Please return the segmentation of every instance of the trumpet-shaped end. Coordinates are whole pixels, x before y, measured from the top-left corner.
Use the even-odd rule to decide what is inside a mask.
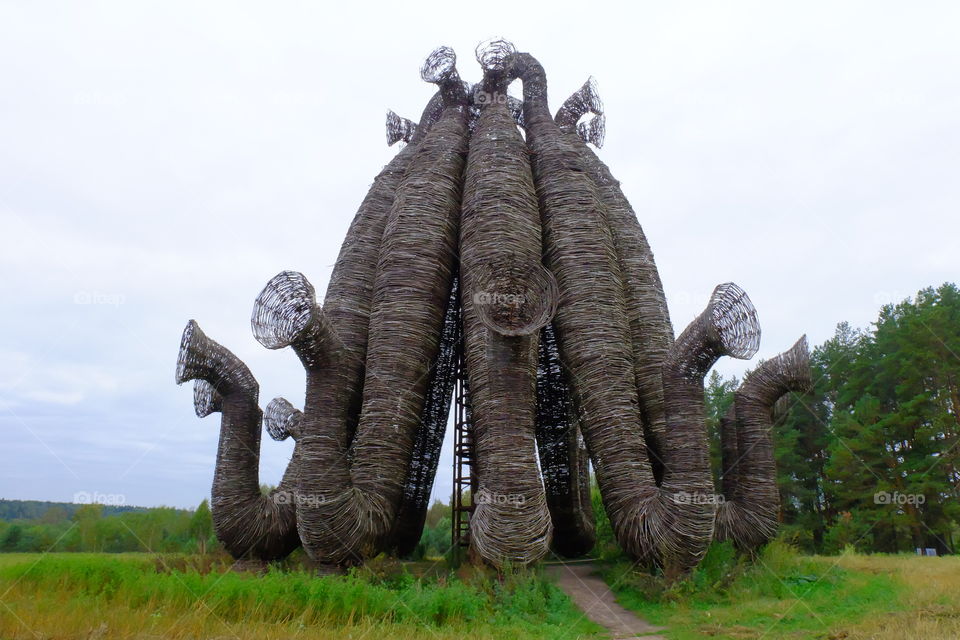
[[[501,72],[506,71],[507,61],[512,54],[516,53],[516,47],[510,42],[502,38],[496,37],[485,40],[478,44],[475,50],[476,59],[484,70],[486,72]]]
[[[599,116],[603,115],[604,109],[597,87],[595,79],[591,76],[582,86],[567,99],[558,111],[555,117],[557,125],[567,130],[572,129],[575,125],[579,133],[581,127],[578,124],[582,117],[590,113]]]
[[[209,365],[207,360],[205,347],[209,340],[202,331],[196,321],[191,319],[187,324],[183,332],[178,355],[175,378],[177,385],[200,377]]]
[[[602,148],[605,138],[605,115],[599,114],[586,121],[578,123],[577,128],[577,133],[584,143],[591,144],[598,148]]]
[[[687,379],[701,381],[711,367],[723,356],[745,359],[752,357],[759,347],[760,329],[756,311],[746,293],[737,284],[725,283],[716,287],[706,308],[678,337],[664,366],[674,373],[670,375],[679,375]]]
[[[227,349],[218,343],[207,337],[194,320],[190,320],[182,335],[176,370],[176,383],[181,384],[189,380],[201,380],[210,384],[217,394],[224,396],[235,391],[256,395],[258,391],[258,385],[252,374],[243,362]]]
[[[292,436],[295,440],[299,439],[302,416],[302,412],[291,405],[286,399],[279,397],[272,400],[267,406],[264,412],[263,419],[265,429],[273,440],[282,441]]]
[[[422,65],[420,71],[421,78],[427,82],[435,84],[440,84],[447,80],[451,75],[456,73],[456,53],[451,47],[441,46],[436,49],[429,54]]]
[[[271,350],[291,346],[308,370],[319,366],[333,348],[335,336],[316,300],[314,288],[301,273],[286,270],[271,279],[256,299],[251,320],[252,331],[258,342]]]
[[[195,412],[198,417],[203,418],[215,413],[222,411],[222,397],[216,390],[213,385],[205,380],[198,379],[194,381],[194,404]]]
[[[317,311],[315,289],[302,273],[285,270],[270,280],[256,299],[251,324],[255,339],[268,349],[278,349],[290,346],[302,338],[305,331],[313,321]]]
[[[716,286],[707,311],[713,328],[719,341],[720,354],[740,359],[748,359],[753,357],[759,348],[761,331],[756,311],[746,292],[734,283],[727,283]]]
[[[417,124],[406,118],[401,117],[391,110],[388,110],[386,118],[386,137],[388,146],[391,146],[398,142],[402,141],[408,143],[412,140],[417,128]]]

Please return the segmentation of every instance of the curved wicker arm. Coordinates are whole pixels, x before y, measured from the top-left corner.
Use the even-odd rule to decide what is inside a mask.
[[[506,105],[503,61],[513,47],[502,40],[490,44],[493,53],[478,49],[478,58],[485,67],[483,86],[493,99],[483,103],[471,140],[465,173],[460,232],[460,265],[463,284],[464,346],[471,401],[472,435],[477,463],[477,488],[470,523],[470,543],[474,553],[495,566],[528,564],[548,553],[552,527],[542,481],[537,469],[536,434],[536,408],[537,342],[540,328],[549,322],[557,305],[556,285],[552,274],[542,266],[541,222],[527,148]]]
[[[716,515],[717,540],[731,539],[740,550],[752,551],[769,541],[775,535],[778,523],[779,502],[772,434],[772,413],[777,402],[788,393],[809,391],[812,387],[808,342],[804,335],[787,351],[763,363],[748,375],[735,394],[734,402],[722,424],[723,429],[722,438],[726,443],[735,438],[735,445],[729,444],[723,447],[723,484],[725,500]]]
[[[345,374],[337,366],[336,380],[307,382],[303,444],[305,456],[313,463],[300,475],[300,493],[311,499],[298,503],[297,515],[302,541],[307,552],[322,564],[354,564],[388,545],[409,472],[410,458],[425,405],[430,365],[436,361],[447,302],[455,272],[455,253],[461,179],[469,135],[466,110],[459,104],[449,104],[422,141],[416,144],[390,207],[376,264],[368,261],[356,270],[363,273],[364,290],[348,280],[338,284],[337,295],[343,299],[360,291],[372,292],[362,348],[365,356]],[[329,424],[349,406],[351,390],[364,390],[360,418],[352,441]],[[427,70],[426,77],[440,79],[445,100],[456,99],[458,79],[443,66],[438,72]],[[330,313],[331,287],[324,308]],[[352,382],[355,374],[362,374],[361,382]],[[358,329],[349,342],[362,337]],[[339,337],[345,334],[336,324]]]
[[[258,385],[247,367],[231,352],[206,336],[192,319],[186,327],[182,338],[176,376],[179,384],[194,378],[194,403],[196,414],[202,418],[215,412],[221,412],[220,438],[212,491],[211,510],[215,533],[228,552],[236,558],[251,558],[264,561],[283,558],[299,545],[293,502],[274,495],[264,496],[260,493],[259,464],[261,413],[258,404]],[[293,475],[299,464],[299,458],[296,452],[285,477]],[[281,486],[278,490],[288,491],[293,487]]]
[[[754,307],[745,292],[732,282],[717,286],[707,307],[678,337],[663,365],[663,381],[666,428],[664,435],[664,474],[661,486],[662,494],[671,501],[669,523],[670,550],[664,555],[668,571],[676,575],[694,567],[702,557],[712,538],[716,505],[709,456],[709,448],[705,419],[703,378],[720,357],[750,358],[759,346],[760,329]]]

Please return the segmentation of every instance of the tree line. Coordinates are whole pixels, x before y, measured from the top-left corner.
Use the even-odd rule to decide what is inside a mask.
[[[137,551],[203,553],[217,547],[208,501],[204,500],[194,511],[164,507],[150,508],[122,508],[93,504],[80,505],[38,502],[27,506],[27,513],[35,517],[0,520],[0,552],[45,552],[49,551],[108,552],[112,553]],[[21,513],[13,504],[18,501],[5,501],[9,512]]]

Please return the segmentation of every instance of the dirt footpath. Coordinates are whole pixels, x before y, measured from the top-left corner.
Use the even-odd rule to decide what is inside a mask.
[[[551,565],[548,570],[557,580],[560,587],[586,615],[589,619],[610,631],[612,639],[666,640],[662,635],[650,635],[664,629],[652,625],[617,603],[612,592],[599,576],[593,575],[596,569],[592,564]]]

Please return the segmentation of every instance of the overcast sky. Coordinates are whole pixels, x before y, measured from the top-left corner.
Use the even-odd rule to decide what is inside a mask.
[[[607,7],[600,3],[389,3],[202,3],[164,2],[0,2],[0,426],[0,497],[68,501],[78,493],[122,496],[127,504],[193,506],[210,493],[219,425],[218,417],[195,418],[190,387],[173,384],[180,333],[190,317],[247,363],[260,381],[262,403],[279,394],[302,407],[304,374],[293,352],[264,350],[249,333],[251,303],[268,279],[285,268],[304,272],[322,295],[348,225],[374,176],[397,150],[385,147],[383,118],[388,107],[415,120],[434,89],[418,79],[421,60],[438,44],[455,47],[464,79],[481,76],[472,54],[477,41],[499,34],[537,56],[547,70],[553,109],[593,74],[607,109],[607,142],[600,155],[619,178],[652,244],[677,332],[703,307],[715,283],[734,280],[750,294],[764,329],[759,358],[773,356],[806,332],[814,345],[830,337],[839,320],[866,327],[882,305],[960,276],[958,204],[960,200],[960,5],[951,2],[633,3]],[[293,445],[264,439],[261,481],[278,482]],[[434,494],[446,498],[450,490],[450,460],[446,449]],[[739,374],[752,364],[731,360],[718,365],[723,374]]]

